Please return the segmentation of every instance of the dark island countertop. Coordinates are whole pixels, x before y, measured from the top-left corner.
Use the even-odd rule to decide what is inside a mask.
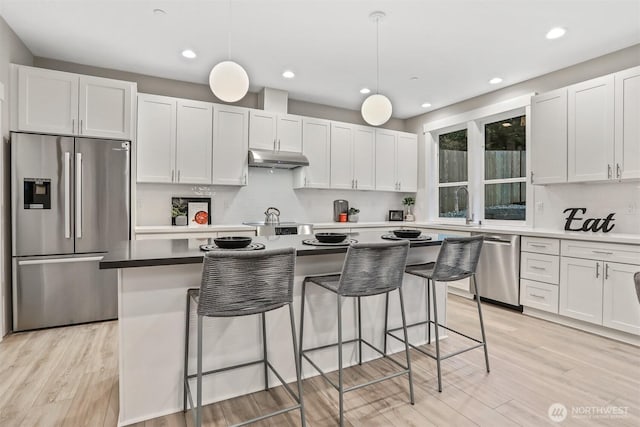
[[[109,251],[99,263],[100,269],[112,269],[202,263],[204,251],[200,250],[200,244],[213,244],[213,239],[173,239],[171,240],[148,240],[126,241],[121,242]],[[313,239],[312,235],[289,235],[285,236],[274,236],[254,237],[252,242],[263,243],[267,249],[275,249],[289,247],[294,247],[298,256],[304,256],[343,253],[347,251],[347,246],[312,246],[301,243],[305,239]],[[356,240],[360,243],[371,243],[388,241],[381,238],[382,232],[362,232],[360,233],[350,233],[348,238]],[[413,248],[418,247],[439,246],[447,236],[446,234],[425,234],[432,237],[432,240],[416,241],[411,241],[410,246]]]

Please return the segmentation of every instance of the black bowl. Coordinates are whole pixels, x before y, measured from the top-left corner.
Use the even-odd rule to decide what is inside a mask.
[[[225,249],[234,249],[243,248],[249,245],[252,241],[252,237],[238,236],[230,236],[226,237],[213,238],[214,242],[218,247]]]
[[[339,243],[343,241],[347,238],[347,234],[341,233],[333,233],[327,232],[325,233],[316,233],[315,236],[318,241],[322,243]]]
[[[420,231],[422,230],[406,229],[400,229],[398,230],[393,230],[393,233],[396,237],[401,238],[416,238],[420,236],[422,232]]]

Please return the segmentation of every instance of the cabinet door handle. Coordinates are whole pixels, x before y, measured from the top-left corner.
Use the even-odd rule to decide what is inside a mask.
[[[304,180],[304,187],[308,186],[307,185],[307,178],[305,175]]]
[[[172,168],[171,175],[171,182],[174,182],[174,171]]]
[[[277,146],[277,150],[280,151],[281,143],[280,139],[278,139]]]
[[[596,278],[599,278],[600,274],[599,271],[599,267],[600,265],[597,261],[596,266]]]
[[[592,250],[593,253],[597,254],[612,255],[613,253],[614,252],[606,251]]]
[[[72,133],[75,133],[75,119],[72,119]]]
[[[177,182],[180,182],[181,170],[178,170],[177,173]]]
[[[273,141],[273,150],[276,151],[277,151],[277,141],[275,138]]]
[[[619,163],[617,163],[616,166],[616,176],[619,180],[621,177],[621,168]]]
[[[609,277],[609,264],[607,264],[609,263],[605,264],[605,274],[604,272],[605,276],[604,278],[606,281]]]
[[[83,132],[83,121],[81,118],[80,120],[79,132],[82,136]]]
[[[607,166],[608,170],[607,171],[607,175],[608,179],[611,179],[612,177],[612,168],[611,164],[608,164]]]
[[[243,184],[246,185],[247,183],[247,176],[246,172],[243,176]]]
[[[534,179],[534,172],[532,171],[531,170],[530,175],[531,182],[533,185]]]
[[[357,190],[358,186],[358,181],[356,178],[355,183],[355,187]]]

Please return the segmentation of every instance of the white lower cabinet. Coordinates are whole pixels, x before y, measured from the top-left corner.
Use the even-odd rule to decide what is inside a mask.
[[[558,312],[558,286],[552,284],[544,283],[526,279],[520,279],[520,303],[524,306],[557,314]]]
[[[585,259],[562,257],[561,262],[560,290],[559,301],[559,314],[576,319],[592,323],[602,324],[602,303],[603,281],[602,275],[604,268],[604,263],[600,261]]]
[[[633,275],[640,270],[640,266],[636,265],[613,263],[604,263],[603,310],[602,317],[604,326],[630,333],[640,335],[640,307],[635,290]]]

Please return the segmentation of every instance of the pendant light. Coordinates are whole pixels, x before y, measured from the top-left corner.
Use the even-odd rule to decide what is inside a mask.
[[[209,77],[209,84],[214,95],[223,101],[228,102],[234,102],[243,98],[247,93],[249,86],[249,81],[248,74],[241,65],[231,60],[231,37],[232,19],[231,0],[229,0],[228,55],[228,59],[215,65],[211,71]]]
[[[364,120],[370,125],[377,126],[384,124],[389,120],[392,114],[392,105],[390,101],[386,96],[379,93],[379,76],[380,72],[379,61],[379,22],[387,15],[383,12],[377,11],[370,14],[370,19],[375,20],[376,26],[376,71],[377,75],[376,79],[376,93],[366,98],[361,107],[361,113]]]

